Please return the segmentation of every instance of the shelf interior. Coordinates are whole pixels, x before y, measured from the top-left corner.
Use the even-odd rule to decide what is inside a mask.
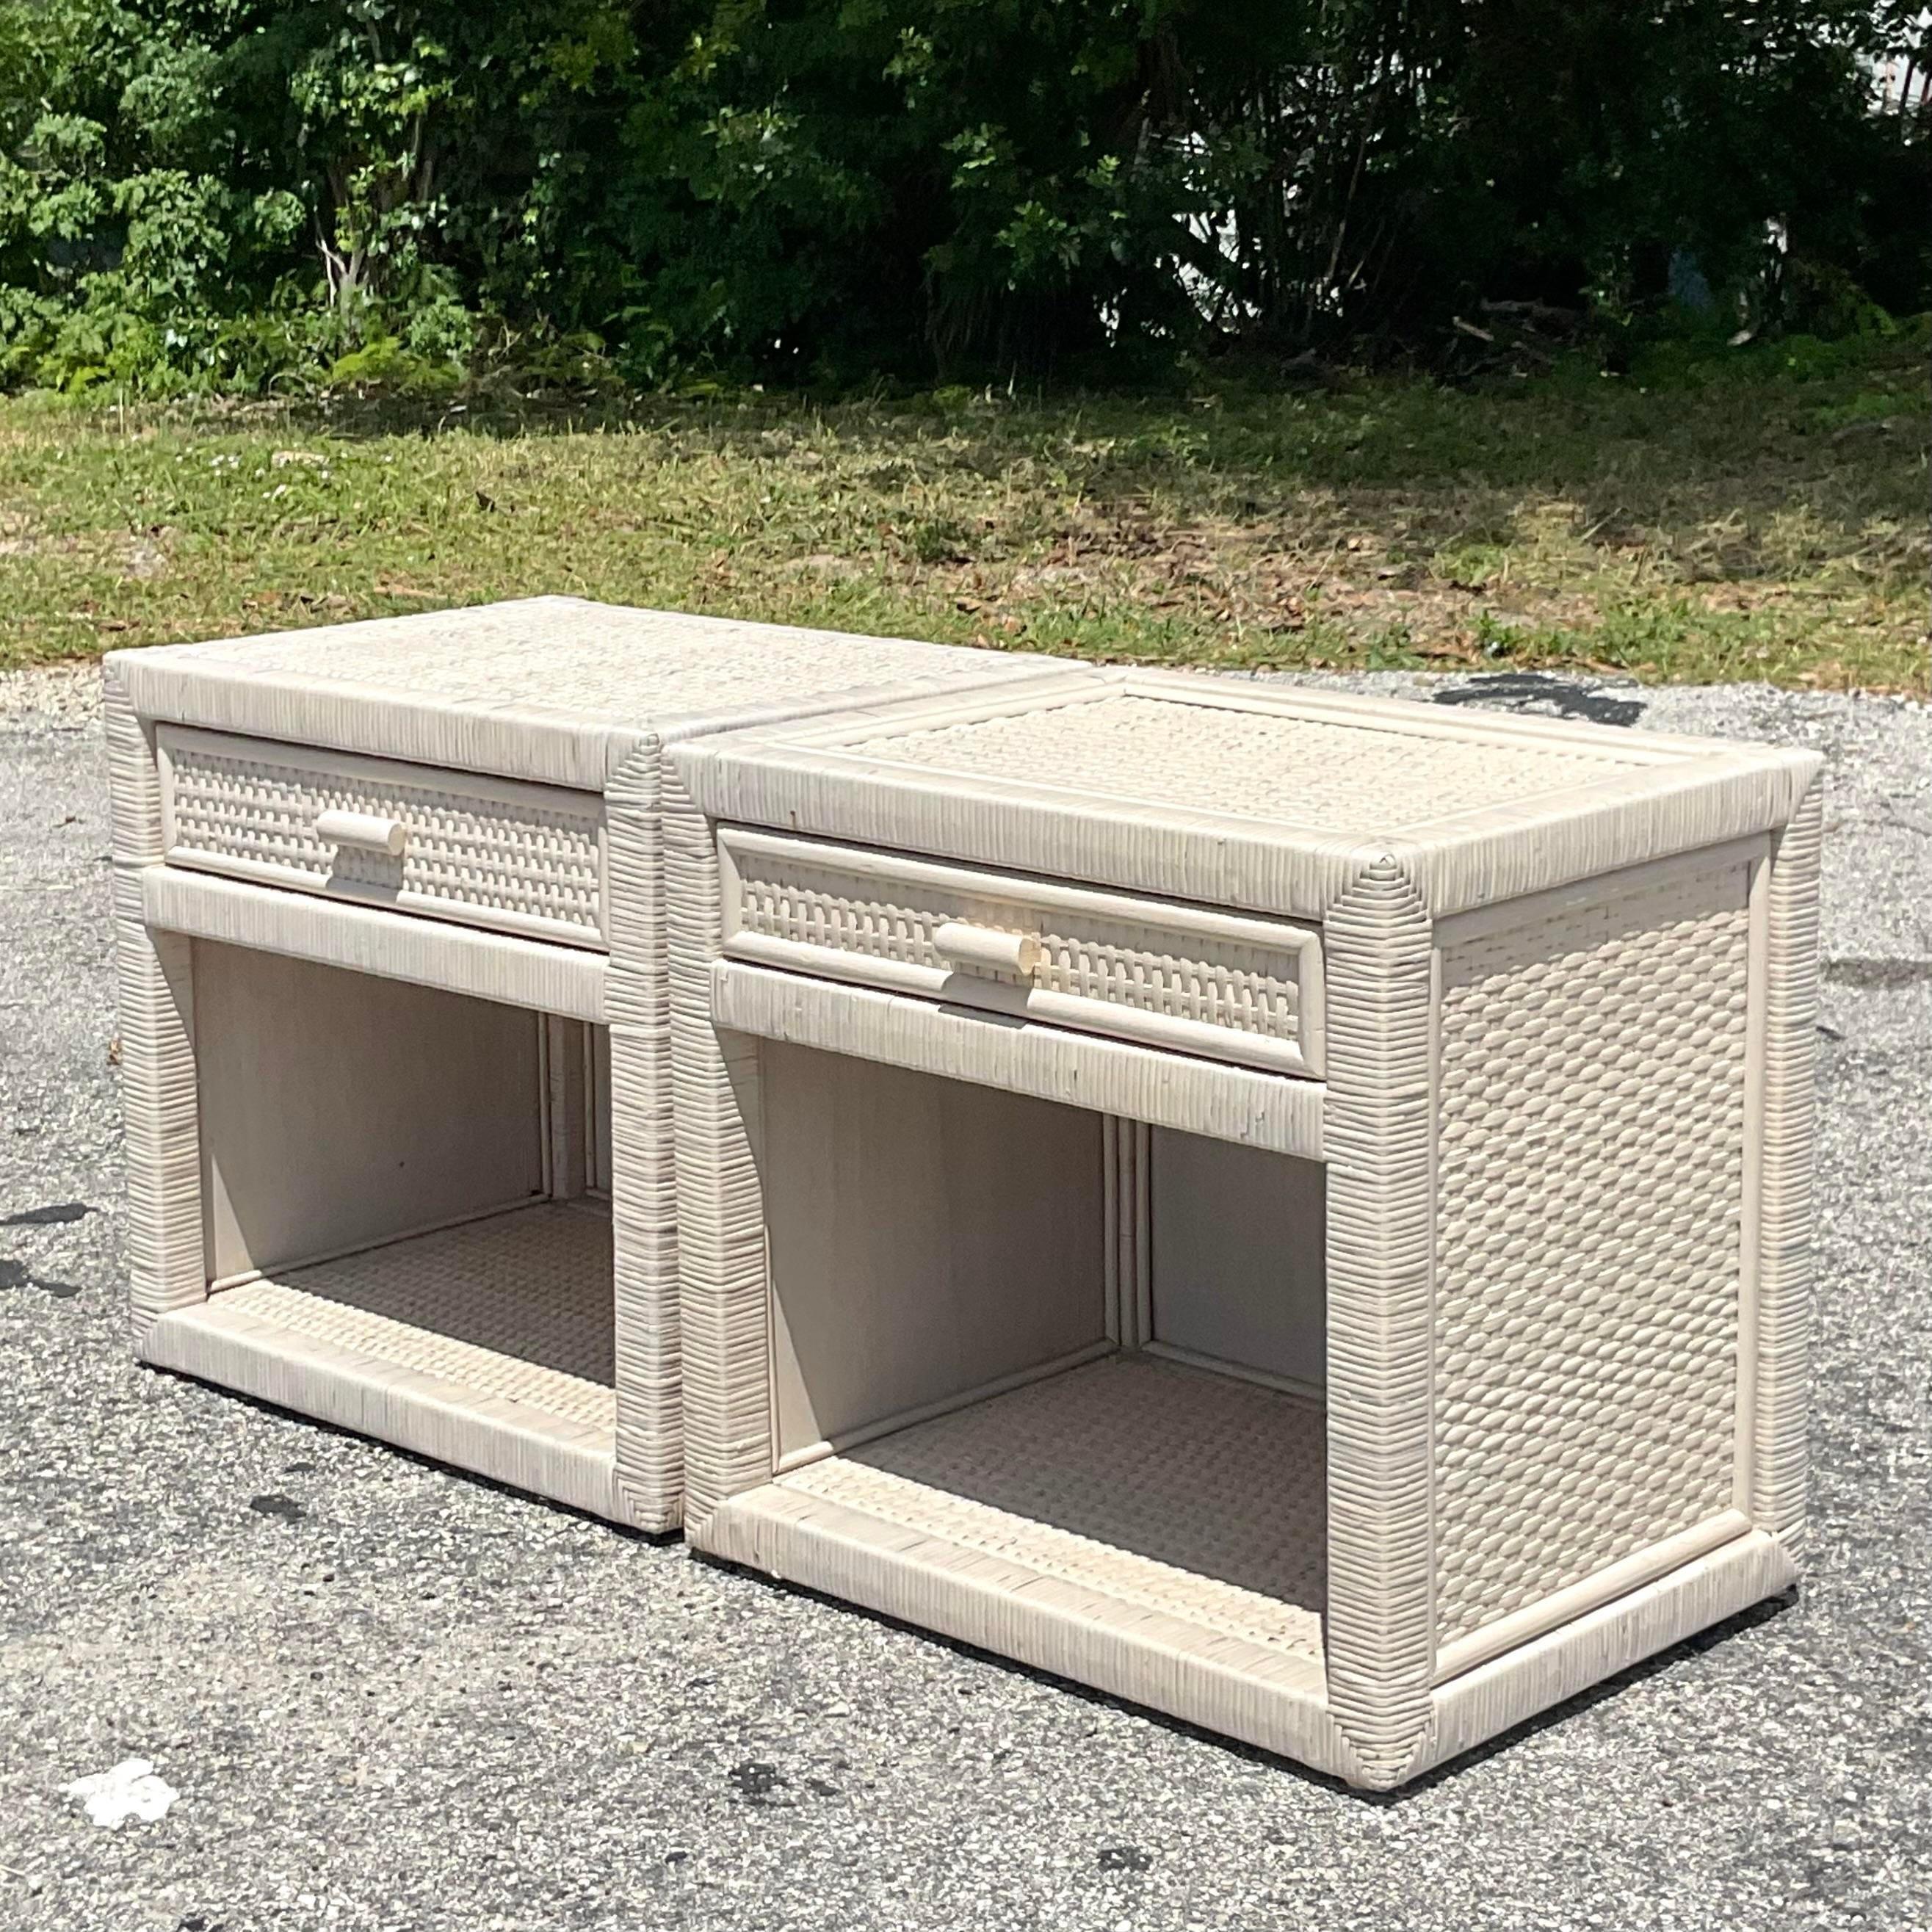
[[[298,1268],[219,1292],[210,1307],[258,1320],[494,1398],[519,1403],[567,1421],[608,1429],[614,1425],[614,1348],[611,1301],[612,1240],[608,1214],[576,1204],[545,1202]]]
[[[1124,1353],[1042,1380],[796,1469],[724,1508],[774,1511],[808,1532],[814,1518],[835,1527],[847,1513],[899,1533],[886,1538],[896,1559],[956,1576],[974,1570],[1000,1588],[1025,1592],[1046,1579],[1090,1595],[1117,1621],[1122,1612],[1173,1620],[1205,1642],[1226,1637],[1318,1667],[1325,1592],[1325,1421],[1319,1402],[1137,1353]],[[836,1586],[831,1574],[796,1580]]]
[[[541,1202],[242,1282],[159,1318],[141,1340],[142,1358],[597,1514],[628,1520],[616,1484],[612,1230],[608,1211],[589,1203]]]

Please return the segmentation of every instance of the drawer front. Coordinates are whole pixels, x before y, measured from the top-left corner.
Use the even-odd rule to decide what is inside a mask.
[[[906,992],[1301,1076],[1322,1072],[1322,960],[1316,928],[729,826],[719,831],[726,956]]]
[[[604,946],[604,816],[600,796],[182,728],[158,727],[167,862],[242,878],[574,945]]]

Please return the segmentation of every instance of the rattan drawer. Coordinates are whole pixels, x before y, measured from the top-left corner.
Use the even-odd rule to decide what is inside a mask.
[[[604,947],[605,846],[604,803],[599,795],[164,724],[157,729],[167,863],[573,945]]]
[[[1321,946],[1315,928],[728,826],[718,832],[724,892],[724,952],[729,958],[880,987],[1296,1075],[1320,1076],[1323,1065]]]

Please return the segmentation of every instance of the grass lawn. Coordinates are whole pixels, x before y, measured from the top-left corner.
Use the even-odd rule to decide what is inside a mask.
[[[1927,692],[1927,350],[1924,328],[1876,345],[1767,345],[1610,378],[1582,368],[1472,392],[1387,377],[1269,388],[1240,381],[1170,398],[1011,399],[961,392],[826,406],[758,394],[566,411],[476,398],[466,406],[86,406],[30,397],[0,401],[0,667],[92,655],[106,647],[259,631],[544,592],[1126,661],[1240,665],[1616,669],[1651,680],[1738,680]]]

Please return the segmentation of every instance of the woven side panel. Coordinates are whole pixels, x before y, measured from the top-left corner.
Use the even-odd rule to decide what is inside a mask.
[[[1433,1658],[1430,1591],[1431,926],[1412,884],[1394,859],[1383,856],[1371,862],[1325,920],[1330,1078],[1326,1109],[1329,1552],[1327,1656],[1330,1706],[1373,1782],[1393,1781],[1414,1753],[1428,1726]]]
[[[1438,1629],[1444,1642],[1460,1637],[1726,1509],[1732,1502],[1736,1451],[1748,928],[1741,867],[1574,908],[1444,949],[1442,1009],[1436,1432]]]
[[[178,848],[221,862],[276,868],[314,881],[406,894],[433,904],[554,922],[595,938],[600,931],[600,811],[594,798],[527,793],[512,797],[364,769],[328,771],[311,760],[282,763],[267,754],[242,755],[193,741],[174,742],[170,756],[174,837]],[[331,844],[315,831],[316,814],[332,809],[399,819],[408,826],[407,844],[399,858]]]
[[[698,1523],[724,1498],[766,1480],[772,1471],[769,1319],[762,1192],[754,1163],[756,1048],[744,1042],[735,1066],[711,1018],[710,968],[722,946],[722,886],[712,825],[690,802],[680,780],[668,774],[664,800],[667,905],[672,935],[670,974],[676,1206],[687,1520]]]
[[[1759,1250],[1757,1380],[1751,1514],[1756,1525],[1776,1535],[1794,1557],[1802,1554],[1804,1532],[1812,1267],[1814,1088],[1818,990],[1818,891],[1822,816],[1821,789],[1815,784],[1774,849],[1769,889]]]
[[[798,856],[748,853],[739,860],[741,926],[750,933],[942,972],[950,969],[933,939],[939,926],[952,919],[1037,938],[1040,958],[1028,983],[1042,989],[1275,1039],[1295,1039],[1299,1028],[1299,962],[1295,954],[1240,941],[1178,932],[1155,922],[1073,914],[1000,896],[994,888],[968,893],[909,881],[884,881]]]
[[[680,1517],[683,1480],[666,939],[659,809],[662,749],[654,739],[638,750],[611,779],[606,794],[610,958],[604,1001],[610,1036],[611,1184],[614,1249],[617,1486],[638,1526],[656,1531],[675,1528]]]
[[[128,701],[122,677],[111,667],[106,676],[106,719],[113,812],[114,914],[123,1105],[126,1120],[131,1318],[136,1340],[158,1313],[205,1300],[196,1074],[193,1051],[190,942],[175,934],[150,934],[142,920],[142,869],[159,860],[162,847],[159,781],[152,746]]]

